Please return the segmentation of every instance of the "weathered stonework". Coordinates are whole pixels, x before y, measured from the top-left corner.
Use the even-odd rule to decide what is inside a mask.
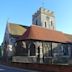
[[[70,53],[69,55],[70,51],[70,47],[72,47],[68,44],[65,44],[53,42],[49,42],[39,41],[30,40],[28,41],[21,41],[17,43],[19,43],[17,48],[17,50],[19,46],[19,48],[18,52],[19,50],[18,54],[23,54],[21,55],[14,55],[17,57],[14,57],[14,58],[18,57],[16,58],[20,58],[18,56],[22,56],[23,58],[24,59],[20,61],[25,62],[29,63],[27,62],[32,63],[32,62],[35,63],[53,63],[62,62],[66,62],[64,61],[65,59],[67,63],[69,58],[70,58]],[[67,48],[68,49],[64,51],[65,46]],[[21,47],[25,49],[24,50],[22,49],[21,51]],[[25,51],[26,48],[26,53]],[[14,61],[15,59],[12,60]],[[18,61],[19,60],[21,59],[18,59]],[[17,61],[17,59],[15,60]]]
[[[32,17],[32,24],[34,24],[48,29],[55,30],[55,17],[53,12],[49,10],[43,9],[45,8],[40,8]]]

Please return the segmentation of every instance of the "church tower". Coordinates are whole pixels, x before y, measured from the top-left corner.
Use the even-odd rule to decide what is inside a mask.
[[[40,26],[48,29],[55,30],[55,17],[53,12],[44,8],[40,7],[42,8],[38,8],[40,9],[35,13],[34,14],[32,17],[32,24]]]

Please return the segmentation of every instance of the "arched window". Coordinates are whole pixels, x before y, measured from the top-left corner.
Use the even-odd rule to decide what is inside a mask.
[[[36,19],[36,25],[38,25],[38,21]]]
[[[69,54],[68,51],[68,45],[67,44],[63,44],[63,55],[68,55]]]
[[[53,23],[51,20],[51,25],[52,27]]]
[[[31,43],[30,48],[30,56],[35,56],[36,54],[35,48],[35,44],[33,43]]]
[[[46,26],[46,21],[45,23],[45,28]]]

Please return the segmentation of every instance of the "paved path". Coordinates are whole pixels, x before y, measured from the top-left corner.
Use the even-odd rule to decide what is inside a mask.
[[[37,72],[39,71],[34,71],[30,70],[22,69],[11,67],[6,66],[2,65],[0,65],[0,72]]]

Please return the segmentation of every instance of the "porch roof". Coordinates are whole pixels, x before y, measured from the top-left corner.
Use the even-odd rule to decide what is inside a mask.
[[[71,41],[64,33],[57,31],[44,28],[34,25],[33,25],[27,29],[27,31],[17,40],[27,40],[25,39],[29,40],[27,39],[39,40],[48,41],[52,41],[64,43],[69,43],[70,42],[71,44]]]

